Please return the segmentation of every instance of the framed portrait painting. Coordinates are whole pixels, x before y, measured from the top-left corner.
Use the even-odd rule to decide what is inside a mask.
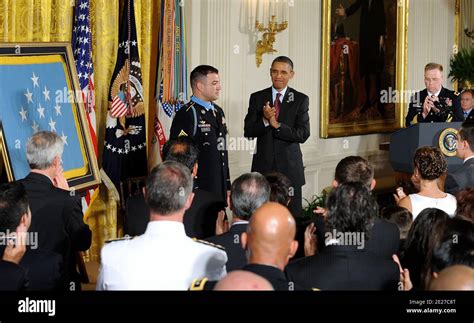
[[[412,93],[406,91],[407,26],[408,20],[408,0],[322,0],[322,31],[321,108],[321,137],[325,138],[387,132],[392,132],[402,127],[405,107]]]
[[[5,43],[0,45],[0,114],[0,145],[3,163],[2,176],[10,181],[24,178],[30,171],[26,158],[26,143],[33,134],[39,131],[46,130],[56,132],[64,142],[64,151],[62,157],[64,173],[70,187],[80,191],[96,185],[101,181],[95,152],[91,139],[77,76],[71,48],[69,43]]]

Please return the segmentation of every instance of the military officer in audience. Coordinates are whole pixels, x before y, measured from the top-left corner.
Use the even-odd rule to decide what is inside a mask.
[[[443,87],[443,66],[436,63],[429,63],[425,66],[424,73],[424,80],[426,89],[416,93],[411,100],[406,118],[406,127],[410,126],[416,116],[418,123],[429,122],[447,122],[451,121],[455,122],[464,120],[463,114],[461,108],[459,94]],[[444,112],[446,111],[453,111],[449,114]]]
[[[189,136],[194,138],[197,142],[200,153],[198,161],[199,166],[196,181],[198,188],[217,194],[218,194],[223,201],[227,201],[227,196],[230,191],[230,180],[226,137],[227,133],[227,127],[224,112],[214,101],[218,99],[221,88],[220,80],[217,69],[211,66],[205,65],[199,65],[190,74],[192,92],[191,101],[182,107],[173,120],[170,135],[170,139],[174,139],[179,136]]]
[[[150,221],[144,234],[135,238],[112,242],[105,246],[101,252],[101,265],[96,288],[100,290],[187,290],[194,278],[207,277],[213,280],[219,280],[227,274],[225,266],[227,259],[225,251],[210,243],[192,239],[186,236],[183,223],[184,212],[190,207],[194,196],[192,192],[193,181],[190,171],[182,164],[172,161],[166,161],[153,169],[147,179],[145,194],[150,211]]]

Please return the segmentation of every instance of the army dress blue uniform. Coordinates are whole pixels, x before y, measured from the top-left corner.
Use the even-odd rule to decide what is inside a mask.
[[[423,104],[425,100],[429,93],[428,94],[427,88],[417,93],[410,101],[409,108],[406,118],[406,128],[412,124],[414,118],[416,117],[418,123],[441,122],[456,122],[463,121],[464,119],[461,107],[459,93],[450,90],[442,87],[438,94],[436,95],[440,101],[444,101],[447,105],[449,99],[451,101],[450,105],[452,106],[452,117],[450,116],[436,114],[432,109],[424,119],[422,114],[423,108]]]
[[[227,195],[226,191],[230,190],[230,177],[228,163],[227,141],[226,136],[228,132],[224,112],[220,107],[213,103],[203,101],[193,96],[190,101],[178,111],[173,120],[170,133],[170,139],[175,139],[179,136],[183,135],[192,137],[196,142],[199,148],[198,171],[196,181],[198,188],[214,193],[226,202]]]

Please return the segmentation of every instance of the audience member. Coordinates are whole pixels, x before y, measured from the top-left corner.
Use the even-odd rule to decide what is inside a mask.
[[[248,264],[241,269],[252,272],[265,278],[270,282],[275,290],[292,290],[299,289],[297,285],[288,281],[285,276],[284,271],[286,266],[297,250],[298,244],[295,239],[296,227],[295,220],[289,210],[280,204],[273,202],[269,202],[264,204],[254,212],[250,220],[246,233],[242,233],[242,246],[246,249],[248,260]]]
[[[77,260],[78,252],[87,250],[90,246],[92,234],[87,224],[84,223],[80,196],[69,191],[69,187],[63,173],[61,157],[64,149],[64,144],[61,138],[55,133],[47,131],[41,131],[34,134],[28,141],[26,145],[27,158],[31,171],[25,178],[20,181],[24,186],[28,195],[28,200],[32,215],[30,231],[38,234],[38,248],[44,250],[50,250],[62,255],[65,266],[66,279],[70,290],[81,290],[80,277],[77,271]]]
[[[401,260],[403,267],[409,270],[414,289],[422,289],[426,278],[426,274],[430,265],[429,262],[434,246],[440,240],[442,233],[448,222],[449,218],[448,213],[436,208],[427,208],[420,212],[419,216],[414,221],[410,229],[405,242],[405,249],[401,256]]]
[[[317,288],[323,290],[396,290],[398,285],[400,273],[397,265],[393,260],[376,254],[365,248],[366,238],[370,241],[371,230],[378,212],[377,203],[371,196],[367,186],[359,182],[353,183],[352,182],[340,184],[329,194],[327,202],[328,212],[326,220],[328,229],[325,235],[326,248],[313,256],[300,259],[289,264],[286,269],[289,280],[306,288]]]
[[[228,232],[212,237],[205,239],[213,243],[224,246],[228,257],[228,261],[226,265],[227,272],[242,268],[247,262],[246,255],[241,243],[241,236],[247,229],[248,222],[253,213],[257,209],[263,204],[268,201],[270,194],[270,187],[264,176],[256,172],[242,174],[231,184],[231,192],[229,204],[232,211],[232,223]]]
[[[470,267],[462,265],[456,265],[445,268],[437,275],[437,277],[432,279],[429,286],[429,290],[436,291],[474,291],[474,269]]]
[[[194,186],[194,198],[190,208],[185,213],[183,222],[186,234],[190,237],[201,239],[213,236],[216,230],[215,226],[218,212],[225,208],[225,203],[221,201],[220,197],[217,195]],[[193,178],[197,175],[198,167],[198,159],[199,151],[196,143],[190,136],[180,136],[175,139],[167,141],[163,148],[163,157],[165,161],[176,161],[186,166],[192,173]],[[137,194],[128,199],[126,205],[127,233],[132,236],[144,234],[149,218],[149,209],[147,205],[143,194]]]
[[[285,206],[288,206],[291,200],[292,192],[291,182],[288,177],[281,173],[276,172],[272,172],[265,175],[265,177],[269,183],[271,191],[269,201],[279,203]]]
[[[336,166],[334,179],[332,183],[333,188],[337,188],[341,184],[351,182],[358,182],[362,184],[371,191],[375,188],[376,184],[374,177],[374,172],[373,168],[367,160],[359,156],[349,156],[342,159]],[[399,231],[396,225],[377,217],[371,230],[370,237],[365,246],[366,249],[384,257],[387,259],[392,259],[392,255],[396,253],[399,249]],[[317,249],[320,251],[325,248],[324,239],[324,235],[326,231],[323,218],[317,218],[315,222],[317,241]],[[315,213],[325,213],[325,209],[319,208]]]
[[[18,240],[14,242],[13,240],[3,240],[4,245],[6,243],[2,258],[0,260],[0,291],[19,291],[24,290],[28,287],[29,283],[26,269],[18,265],[20,262],[26,251],[26,243],[22,243]]]
[[[66,288],[64,280],[63,264],[62,257],[58,254],[48,250],[38,249],[36,232],[28,232],[32,220],[32,216],[28,204],[28,197],[22,184],[15,182],[10,183],[5,183],[0,185],[0,232],[5,239],[13,239],[19,248],[24,247],[25,253],[19,262],[13,261],[22,267],[27,270],[29,284],[27,290],[57,290]],[[8,253],[4,245],[0,245],[0,255],[4,253]]]
[[[464,189],[456,194],[457,204],[456,216],[460,216],[469,219],[474,222],[474,187],[472,187]]]
[[[219,281],[214,288],[214,290],[219,291],[253,291],[257,290],[266,291],[274,291],[273,287],[270,282],[261,276],[256,274],[249,271],[239,270],[235,270],[235,271],[228,273],[226,277]]]
[[[405,208],[398,206],[389,206],[382,209],[381,213],[381,217],[389,222],[397,225],[399,229],[400,233],[400,240],[406,239],[409,230],[413,221],[413,217],[411,213]]]
[[[428,267],[425,275],[424,286],[428,286],[431,278],[437,277],[437,273],[450,266],[457,265],[465,265],[474,268],[474,225],[471,221],[460,218],[454,218],[449,220],[445,229],[441,231],[441,236],[439,240],[435,238],[433,244],[433,251],[430,258],[428,258]]]
[[[412,213],[414,221],[422,210],[426,208],[435,207],[446,212],[449,216],[454,216],[456,208],[456,200],[453,195],[443,192],[438,186],[437,181],[447,170],[447,162],[440,150],[436,148],[425,146],[417,149],[414,156],[414,176],[419,179],[420,185],[420,191],[415,194],[411,194],[399,201],[398,205],[406,208]]]
[[[149,175],[147,181],[145,194],[150,211],[150,221],[144,234],[129,240],[112,242],[103,248],[101,254],[101,266],[97,283],[97,290],[187,290],[194,278],[203,277],[218,280],[226,275],[225,265],[227,258],[226,253],[207,242],[192,239],[186,236],[184,229],[183,220],[185,210],[190,207],[193,197],[192,188],[193,184],[191,175],[188,169],[181,164],[173,161],[166,161],[153,169]]]

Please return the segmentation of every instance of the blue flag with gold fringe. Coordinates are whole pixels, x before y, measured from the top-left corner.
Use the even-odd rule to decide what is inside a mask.
[[[125,3],[119,37],[118,55],[110,86],[108,98],[109,105],[106,122],[106,130],[103,157],[103,168],[117,188],[120,181],[133,177],[145,176],[147,172],[146,147],[145,108],[137,37],[134,13],[134,5],[133,0],[129,0]]]

